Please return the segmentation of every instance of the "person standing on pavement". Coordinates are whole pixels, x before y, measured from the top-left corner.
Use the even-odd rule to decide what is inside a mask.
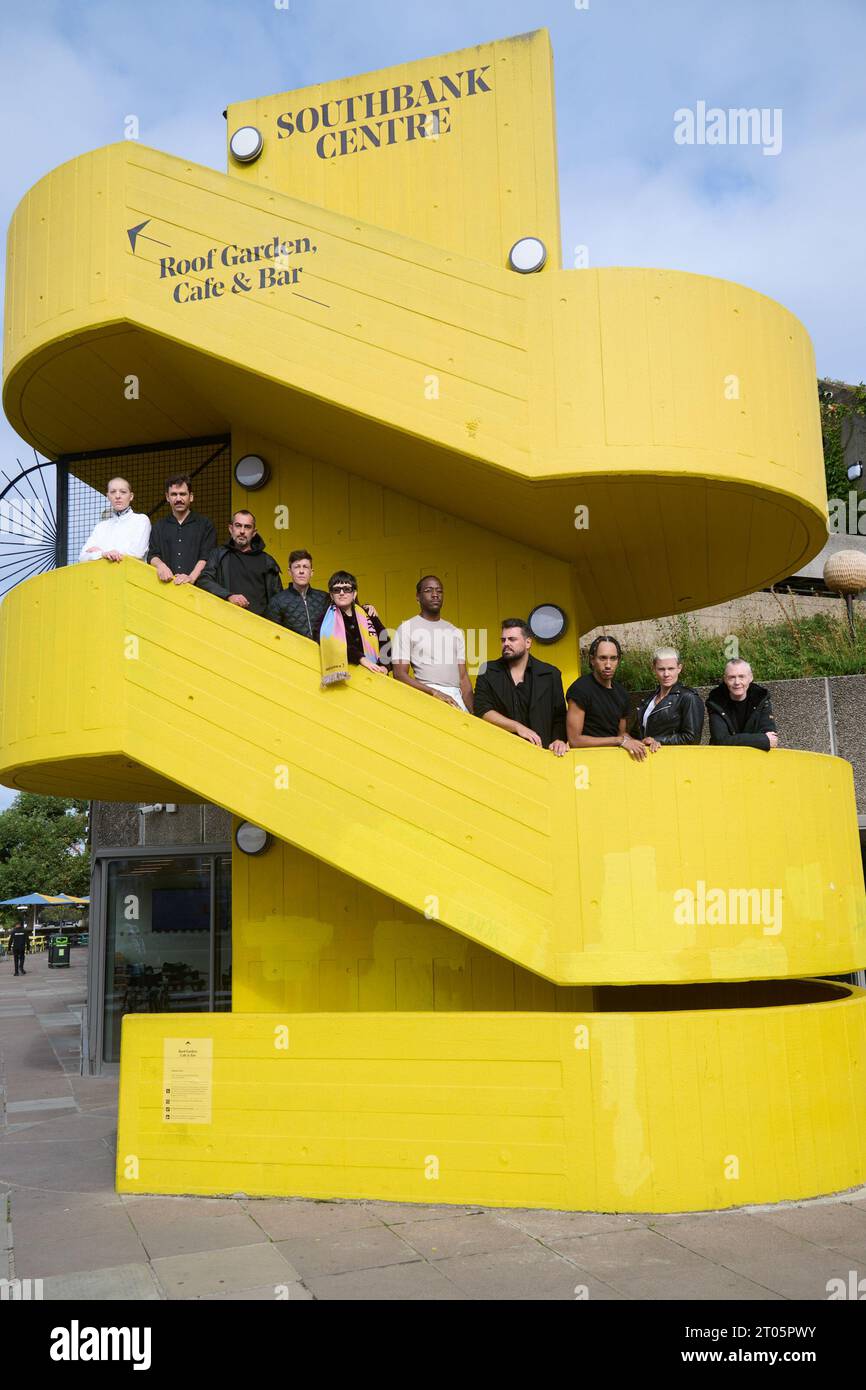
[[[24,959],[29,941],[29,930],[21,923],[12,929],[9,940],[9,949],[14,961],[14,976],[27,974],[24,967]]]
[[[149,564],[156,568],[160,581],[177,585],[195,584],[205,566],[208,557],[217,545],[215,527],[209,519],[191,510],[191,505],[194,499],[189,474],[180,474],[167,478],[165,488],[165,494],[171,514],[156,521],[152,526],[147,557]]]
[[[264,616],[269,602],[282,588],[278,563],[265,549],[264,541],[257,533],[255,516],[247,510],[238,510],[233,516],[229,526],[230,538],[227,543],[213,550],[197,582],[203,590],[260,616]]]
[[[296,549],[289,553],[289,569],[292,581],[269,602],[265,616],[289,630],[316,641],[322,620],[331,602],[328,592],[312,588],[313,561],[310,552],[304,549]]]

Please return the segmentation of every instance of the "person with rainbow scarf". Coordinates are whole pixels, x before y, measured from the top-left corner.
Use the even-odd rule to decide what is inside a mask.
[[[383,633],[387,643],[388,633],[372,605],[362,606],[357,603],[357,581],[355,576],[346,571],[336,571],[328,582],[328,591],[331,602],[321,621],[318,636],[321,651],[322,685],[327,686],[349,679],[349,665],[360,665],[378,674],[388,675],[389,662],[379,646]]]

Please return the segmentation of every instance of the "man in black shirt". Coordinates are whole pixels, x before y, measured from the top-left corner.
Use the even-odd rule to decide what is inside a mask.
[[[276,560],[265,551],[264,542],[256,531],[256,522],[253,513],[241,510],[235,513],[230,524],[230,538],[227,544],[216,548],[211,553],[198,581],[200,588],[263,617],[270,601],[281,589],[280,569]]]
[[[568,740],[571,747],[624,747],[635,761],[643,761],[648,755],[647,747],[626,732],[630,703],[628,694],[623,687],[614,682],[614,675],[621,656],[621,647],[616,638],[604,635],[595,638],[589,649],[590,674],[579,678],[570,686],[566,696],[568,702],[567,721]]]
[[[523,619],[509,618],[502,621],[501,641],[502,655],[500,659],[488,662],[476,680],[474,714],[538,746],[550,749],[557,756],[563,756],[569,749],[564,735],[566,710],[561,673],[555,666],[538,660],[531,655],[532,640],[528,626]]]
[[[165,583],[172,581],[177,585],[196,583],[212,550],[216,547],[216,534],[212,521],[190,510],[193,499],[189,474],[180,474],[167,479],[165,495],[172,514],[158,520],[152,525],[147,559],[156,569],[160,580]]]
[[[747,661],[734,659],[728,662],[725,668],[723,682],[712,690],[707,698],[706,705],[709,718],[711,745],[746,746],[769,752],[778,746],[779,740],[769,692],[765,687],[753,683],[752,669]]]

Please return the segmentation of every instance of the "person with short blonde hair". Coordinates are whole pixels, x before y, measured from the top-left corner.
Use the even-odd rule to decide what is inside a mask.
[[[144,560],[148,553],[151,525],[149,518],[145,515],[133,513],[131,505],[134,495],[128,481],[120,476],[110,479],[107,488],[107,497],[111,510],[111,515],[97,524],[82,547],[79,556],[79,562],[105,559],[111,562],[119,562],[128,557]]]
[[[682,663],[678,651],[670,646],[658,648],[653,655],[653,670],[657,683],[655,691],[645,697],[638,706],[633,720],[633,732],[653,754],[663,746],[696,744],[700,742],[704,719],[704,705],[697,691],[681,682]]]

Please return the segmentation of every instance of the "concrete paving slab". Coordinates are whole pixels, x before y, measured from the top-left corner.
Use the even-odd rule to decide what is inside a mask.
[[[76,1192],[90,1192],[114,1188],[114,1157],[100,1140],[72,1141],[62,1146],[44,1144],[23,1138],[10,1143],[0,1139],[0,1172],[9,1185],[42,1188],[53,1191]]]
[[[636,1228],[641,1224],[628,1216],[579,1212],[508,1209],[497,1209],[493,1214],[502,1222],[513,1224],[540,1241],[546,1242],[548,1238],[564,1238]]]
[[[228,1198],[211,1198],[188,1196],[133,1195],[124,1194],[120,1198],[133,1220],[143,1219],[148,1223],[172,1223],[188,1219],[220,1218],[224,1216],[243,1214],[246,1206],[239,1200]]]
[[[842,1203],[833,1205],[807,1206],[795,1208],[781,1208],[763,1213],[758,1218],[816,1245],[848,1255],[862,1263],[866,1272],[866,1210],[847,1204]]]
[[[244,1247],[159,1258],[152,1261],[155,1274],[167,1297],[173,1300],[197,1298],[209,1294],[238,1292],[269,1285],[274,1288],[301,1281],[299,1272],[274,1244],[265,1243]]]
[[[53,1208],[43,1212],[33,1208],[26,1221],[19,1221],[17,1204],[13,1201],[14,1248],[16,1268],[22,1277],[41,1277],[99,1269],[103,1267],[147,1263],[147,1252],[122,1206],[71,1207],[66,1213]]]
[[[481,1213],[483,1208],[476,1206],[428,1206],[411,1203],[393,1203],[370,1201],[361,1204],[382,1223],[388,1226],[398,1225],[416,1221],[439,1220],[450,1217]]]
[[[42,1072],[29,1074],[25,1083],[20,1080],[18,1074],[11,1077],[7,1070],[7,1102],[29,1101],[40,1098],[51,1099],[56,1098],[59,1090],[67,1080],[54,1057],[52,1069]]]
[[[43,1188],[18,1186],[7,1195],[14,1225],[30,1221],[33,1213],[38,1216],[55,1211],[62,1214],[102,1206],[121,1207],[122,1201],[111,1185],[91,1192],[55,1190],[50,1191]]]
[[[308,1283],[315,1276],[375,1268],[393,1264],[407,1264],[420,1259],[419,1254],[388,1228],[379,1226],[355,1230],[330,1232],[319,1237],[294,1238],[279,1242],[276,1246],[299,1271],[303,1282]]]
[[[36,1013],[39,1021],[43,1028],[55,1030],[65,1028],[74,1029],[76,1033],[80,1031],[80,1021],[72,1014],[66,1011],[61,1013]]]
[[[509,1224],[490,1214],[483,1213],[433,1222],[406,1223],[395,1228],[401,1237],[428,1260],[436,1261],[454,1256],[465,1256],[502,1250],[512,1247],[535,1247],[536,1243],[527,1233],[515,1225]]]
[[[203,1213],[196,1215],[187,1211],[173,1222],[150,1218],[143,1212],[128,1206],[125,1209],[130,1216],[150,1259],[267,1243],[266,1235],[245,1212],[237,1212],[216,1218],[211,1214]]]
[[[3,1136],[3,1143],[10,1143],[25,1135],[34,1141],[66,1143],[73,1139],[113,1139],[116,1133],[116,1120],[113,1114],[80,1113],[76,1110],[62,1113],[49,1112],[35,1115],[26,1121],[9,1127],[7,1134]]]
[[[317,1202],[304,1199],[291,1199],[287,1201],[248,1200],[243,1203],[245,1211],[270,1238],[276,1241],[295,1237],[322,1236],[335,1232],[368,1228],[381,1228],[382,1224],[376,1215],[363,1204],[352,1202]]]
[[[64,1110],[71,1109],[77,1111],[77,1105],[73,1097],[67,1096],[59,1097],[46,1097],[30,1100],[9,1102],[6,1108],[8,1114],[22,1114],[31,1112]]]
[[[756,1216],[740,1213],[719,1215],[711,1222],[683,1222],[665,1230],[664,1238],[701,1255],[789,1299],[820,1299],[826,1297],[826,1281],[833,1277],[847,1277],[850,1260],[836,1252],[822,1248]]]
[[[690,1259],[685,1247],[678,1249],[664,1235],[648,1230],[591,1235],[556,1242],[557,1251],[574,1260],[579,1267],[607,1283],[629,1300],[772,1300],[779,1296],[769,1288],[707,1258],[700,1256]]]
[[[317,1301],[465,1301],[466,1295],[455,1285],[442,1275],[438,1267],[422,1261],[411,1264],[403,1264],[334,1274],[308,1279],[308,1286]]]
[[[464,1296],[471,1299],[497,1301],[560,1301],[591,1300],[614,1301],[623,1300],[624,1296],[608,1284],[560,1256],[539,1245],[466,1256],[454,1256],[437,1262],[435,1267],[460,1289]]]
[[[32,1007],[26,1004],[9,1004],[0,1006],[0,1018],[6,1019],[24,1017],[33,1017],[34,1015]]]
[[[253,1301],[282,1302],[313,1301],[313,1295],[300,1281],[279,1285],[266,1285],[251,1289],[234,1292],[202,1295],[198,1301]]]
[[[158,1301],[163,1296],[148,1264],[134,1264],[80,1271],[46,1277],[43,1282],[43,1296],[46,1301]]]

